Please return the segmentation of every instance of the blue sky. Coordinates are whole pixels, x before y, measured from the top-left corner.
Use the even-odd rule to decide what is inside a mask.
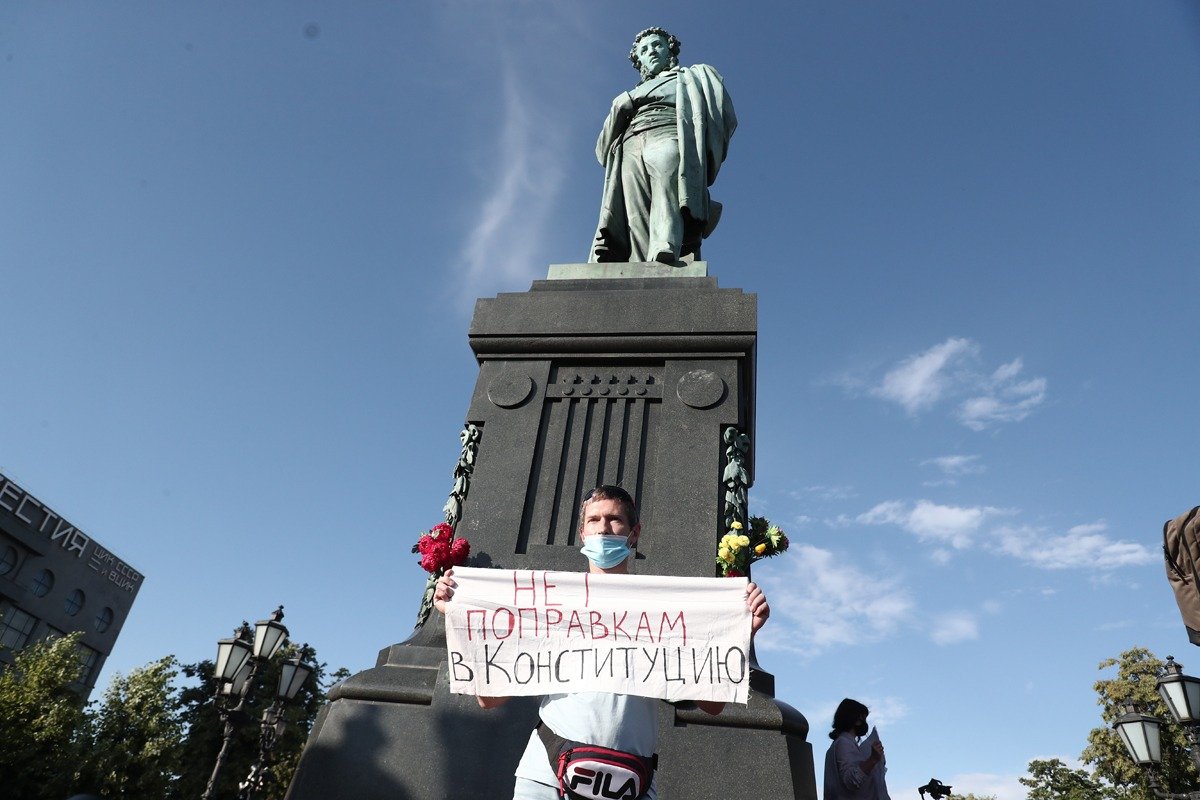
[[[1197,503],[1194,452],[1200,235],[1200,7],[1188,2],[766,2],[753,4],[522,2],[11,2],[0,5],[0,339],[6,378],[0,391],[0,469],[148,576],[101,681],[171,651],[186,662],[213,657],[215,639],[285,603],[290,629],[334,666],[369,667],[378,649],[407,636],[424,579],[408,551],[417,531],[438,522],[476,369],[465,339],[474,298],[525,289],[552,264],[584,260],[597,215],[602,172],[591,151],[609,101],[637,78],[624,56],[636,30],[662,24],[683,40],[683,63],[711,63],[723,74],[741,122],[714,193],[726,211],[704,254],[721,284],[759,293],[757,480],[750,503],[791,532],[794,551],[757,571],[776,609],[759,647],[781,697],[809,716],[819,761],[833,708],[844,695],[867,701],[888,750],[892,794],[906,796],[932,775],[962,790],[1023,797],[1016,780],[1032,757],[1077,757],[1099,715],[1091,688],[1099,660],[1139,644],[1197,671],[1157,555],[1162,522]]]

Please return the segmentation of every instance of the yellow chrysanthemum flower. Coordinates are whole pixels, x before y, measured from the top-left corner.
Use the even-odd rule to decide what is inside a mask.
[[[731,523],[731,528],[735,530],[742,530],[743,526],[741,522],[736,520]]]

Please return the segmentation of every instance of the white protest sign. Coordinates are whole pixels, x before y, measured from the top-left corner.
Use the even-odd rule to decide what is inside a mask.
[[[598,691],[677,700],[704,700],[747,703],[749,677],[750,613],[745,605],[746,578],[693,578],[467,568],[454,568],[455,591],[446,616],[450,687],[454,693],[488,696],[519,696]]]

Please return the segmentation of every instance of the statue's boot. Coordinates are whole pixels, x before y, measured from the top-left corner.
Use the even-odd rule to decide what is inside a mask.
[[[664,264],[673,265],[678,262],[678,249],[670,244],[665,242],[653,243],[649,250],[651,255],[650,260]]]

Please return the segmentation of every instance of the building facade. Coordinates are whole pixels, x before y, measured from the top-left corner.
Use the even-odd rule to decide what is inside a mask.
[[[12,661],[13,654],[31,643],[81,631],[80,656],[84,669],[77,687],[86,697],[94,687],[96,679],[119,634],[143,580],[142,574],[10,479],[0,473],[0,670]]]

